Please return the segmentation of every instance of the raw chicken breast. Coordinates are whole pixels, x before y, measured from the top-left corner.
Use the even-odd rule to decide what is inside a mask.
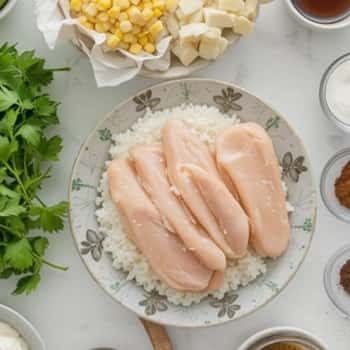
[[[162,150],[160,145],[140,145],[131,149],[130,154],[135,163],[136,171],[141,183],[151,199],[165,220],[178,235],[184,243],[185,247],[191,251],[207,268],[214,270],[224,270],[226,266],[225,254],[218,248],[200,226],[194,224],[188,216],[176,195],[172,191],[166,173],[165,161]]]
[[[184,165],[183,170],[188,172],[194,181],[208,206],[218,222],[227,242],[234,253],[236,258],[243,257],[247,252],[249,237],[249,219],[240,205],[224,184],[224,183],[215,177],[211,176],[204,170],[194,165]]]
[[[251,244],[258,254],[263,257],[278,257],[285,251],[288,245],[290,233],[285,195],[282,186],[278,161],[270,138],[263,128],[254,123],[244,123],[230,128],[218,135],[216,143],[216,156],[219,169],[225,176],[229,176],[238,195],[241,204],[245,210],[250,220],[251,230]]]
[[[215,243],[225,254],[229,258],[234,258],[235,254],[227,243],[216,219],[210,210],[197,187],[190,176],[182,171],[181,167],[186,164],[192,165],[196,165],[207,171],[209,177],[221,178],[216,168],[214,159],[208,147],[194,134],[193,134],[183,122],[179,120],[168,120],[163,128],[162,138],[163,146],[163,150],[165,155],[169,177],[171,182],[179,192],[185,203],[189,208],[194,216],[209,234]]]
[[[110,194],[118,209],[123,225],[126,230],[129,237],[146,258],[154,271],[160,278],[170,286],[180,291],[191,291],[196,292],[206,290],[213,277],[213,271],[208,269],[202,265],[192,253],[184,247],[180,239],[165,228],[163,224],[159,213],[140,185],[138,181],[134,170],[128,161],[124,159],[112,161],[108,168],[108,177]]]

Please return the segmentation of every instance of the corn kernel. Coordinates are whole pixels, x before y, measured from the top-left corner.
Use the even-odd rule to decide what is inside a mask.
[[[123,33],[127,33],[131,31],[132,29],[132,25],[130,21],[126,20],[127,21],[122,21],[120,24],[120,29]]]
[[[132,23],[140,25],[144,25],[145,24],[145,20],[144,17],[141,12],[140,9],[134,6],[135,7],[131,7],[128,12],[130,20]]]
[[[97,15],[98,11],[96,5],[92,3],[89,4],[85,7],[83,9],[83,13],[87,15],[88,16],[95,17]]]
[[[153,54],[155,51],[155,47],[152,43],[148,43],[144,45],[144,50],[148,53]]]
[[[156,38],[160,32],[164,29],[163,23],[159,20],[150,26],[149,31],[152,36]]]
[[[127,21],[129,18],[127,13],[126,12],[122,12],[119,16],[119,18],[118,18],[120,22]]]
[[[95,31],[99,33],[104,33],[104,31],[105,31],[103,26],[102,23],[98,22],[95,24]]]
[[[132,34],[139,34],[141,31],[141,27],[137,25],[134,25],[132,30]]]
[[[120,7],[116,6],[114,6],[107,12],[108,14],[108,16],[114,19],[116,19],[120,14]]]
[[[97,19],[101,22],[108,22],[109,18],[108,14],[106,12],[102,12],[97,15]]]
[[[143,36],[139,38],[138,39],[138,43],[143,46],[144,46],[148,43],[148,39],[147,36]]]
[[[137,41],[136,37],[129,33],[128,33],[124,35],[123,42],[127,43],[132,44],[136,43]]]
[[[120,42],[119,47],[120,48],[126,50],[128,50],[130,46],[130,44],[124,42]]]
[[[101,11],[105,11],[111,8],[112,6],[112,0],[98,0],[97,4],[97,8]]]
[[[141,0],[130,0],[133,5],[139,5]]]
[[[94,27],[93,23],[87,21],[87,22],[81,24],[84,26],[84,27],[90,30],[93,30],[94,28]]]
[[[142,14],[144,18],[145,21],[149,21],[153,16],[153,11],[149,8],[147,7],[143,9]]]
[[[71,0],[70,5],[70,6],[72,10],[77,12],[81,11],[82,5],[82,4],[81,0]]]
[[[110,35],[107,40],[107,43],[108,47],[112,48],[113,49],[117,48],[120,42],[120,40],[118,36],[114,35]]]
[[[153,15],[157,18],[161,17],[163,13],[159,8],[155,8],[153,11]]]
[[[164,10],[165,6],[165,5],[164,1],[158,0],[154,1],[153,2],[153,6],[154,8],[158,8],[162,10]]]
[[[142,46],[140,44],[136,43],[135,43],[131,45],[129,49],[129,51],[133,54],[137,55],[138,54],[142,51]]]
[[[121,41],[124,35],[120,30],[119,28],[115,31],[115,35],[118,36],[118,37]]]
[[[124,10],[130,7],[130,3],[129,0],[118,0],[118,4],[121,9]]]
[[[166,0],[165,3],[165,7],[167,11],[171,12],[175,12],[175,11],[177,8],[178,4],[178,0]]]

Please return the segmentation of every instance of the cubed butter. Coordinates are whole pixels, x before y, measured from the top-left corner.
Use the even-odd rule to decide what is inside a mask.
[[[195,45],[194,45],[190,43],[180,43],[180,41],[177,41],[174,45],[172,49],[172,53],[173,52],[175,56],[177,56],[181,63],[187,66],[194,62],[194,61],[199,55]]]
[[[241,12],[243,9],[244,11],[245,4],[243,0],[218,0],[218,8],[226,11],[239,12]]]
[[[203,4],[202,0],[180,0],[179,5],[179,7],[185,16],[188,16],[199,10],[203,7]]]
[[[208,25],[204,23],[193,23],[191,24],[185,25],[180,28],[179,32],[179,36],[181,43],[187,43],[185,42],[192,43],[198,43],[199,40],[201,36],[202,35],[208,31],[209,29]]]
[[[168,16],[166,24],[168,30],[173,38],[175,39],[178,37],[179,33],[179,24],[174,15],[172,14]]]
[[[225,11],[212,8],[204,8],[203,13],[204,11],[204,16],[206,24],[210,27],[225,28],[232,28],[235,24],[235,23],[237,16],[231,13],[229,13]]]
[[[257,9],[258,4],[258,0],[246,0],[245,3],[245,5],[243,11],[241,11],[241,15],[242,15],[250,19],[254,19]]]
[[[213,60],[217,58],[226,48],[228,44],[228,43],[227,39],[220,36],[216,31],[211,31],[211,30],[202,36],[201,41],[199,47],[199,56],[205,59],[209,60]]]
[[[238,16],[234,27],[234,32],[238,34],[240,34],[244,36],[247,36],[252,33],[252,32],[254,28],[254,23],[247,19],[246,17],[242,16]]]
[[[200,23],[204,22],[204,19],[203,10],[201,9],[192,14],[193,15],[188,16],[187,21],[189,23]]]

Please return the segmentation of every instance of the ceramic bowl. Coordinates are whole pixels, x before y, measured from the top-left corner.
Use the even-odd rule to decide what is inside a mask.
[[[320,31],[330,31],[342,29],[350,26],[350,16],[347,16],[340,20],[336,22],[330,23],[322,23],[314,21],[310,19],[301,13],[296,7],[293,2],[293,0],[285,0],[285,3],[289,11],[294,18],[301,24],[307,27],[308,28]]]
[[[87,268],[97,283],[113,298],[142,317],[158,323],[184,327],[196,327],[213,325],[238,319],[253,312],[273,299],[285,288],[300,266],[306,255],[313,236],[316,212],[315,188],[309,160],[302,141],[283,117],[262,100],[239,87],[223,82],[198,79],[188,79],[162,83],[139,93],[119,105],[105,118],[97,126],[84,143],[74,165],[69,193],[70,203],[70,217],[71,229],[80,254]],[[127,281],[124,273],[113,269],[110,256],[103,252],[103,237],[100,233],[95,216],[97,189],[108,155],[112,135],[126,130],[139,118],[143,116],[147,108],[157,110],[177,106],[186,103],[212,105],[224,112],[236,112],[241,120],[257,122],[267,130],[273,141],[283,170],[283,177],[289,189],[289,199],[295,210],[291,217],[292,237],[288,250],[280,259],[267,261],[268,273],[246,287],[228,293],[220,300],[207,298],[199,304],[188,307],[175,306],[155,293],[148,293],[132,281]]]
[[[37,331],[31,323],[17,312],[10,308],[4,305],[0,305],[0,321],[8,324],[12,327],[18,331],[21,336],[28,345],[30,350],[46,350],[45,344]]]
[[[5,17],[12,11],[15,6],[17,2],[17,0],[8,0],[8,1],[0,10],[0,20]]]
[[[350,245],[347,245],[336,252],[330,259],[326,266],[324,273],[324,285],[328,296],[334,305],[340,312],[344,316],[349,320],[350,318],[350,297],[349,295],[340,284],[340,272],[345,263],[350,260]]]
[[[245,343],[241,345],[238,350],[262,350],[266,347],[273,344],[277,342],[292,342],[301,346],[306,350],[326,350],[328,349],[324,343],[319,339],[315,336],[308,332],[297,328],[291,327],[276,327],[264,330],[254,335],[248,339]]]

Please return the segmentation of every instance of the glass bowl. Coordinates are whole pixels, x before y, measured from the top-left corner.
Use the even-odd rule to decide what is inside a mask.
[[[350,259],[350,245],[347,245],[335,253],[331,258],[327,264],[325,269],[324,276],[324,283],[326,291],[330,299],[335,306],[346,318],[350,319],[350,295],[346,293],[346,292],[340,284],[340,278],[339,274],[341,269],[346,262]]]
[[[330,212],[338,218],[346,222],[350,223],[350,210],[345,207],[341,205],[335,194],[335,183],[337,179],[341,174],[342,169],[350,160],[350,148],[347,148],[335,154],[327,163],[323,171],[321,176],[320,189],[321,195],[324,203]]]
[[[319,92],[320,103],[325,114],[335,125],[345,131],[350,133],[350,123],[345,122],[345,121],[340,119],[336,114],[334,114],[329,105],[327,99],[327,88],[330,77],[335,70],[342,64],[350,59],[350,52],[337,59],[328,67],[323,76],[321,80]]]

